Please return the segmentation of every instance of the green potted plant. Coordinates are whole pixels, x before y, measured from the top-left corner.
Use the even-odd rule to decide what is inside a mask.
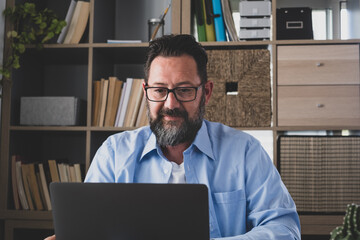
[[[67,23],[63,20],[59,20],[55,13],[47,8],[41,9],[37,9],[35,3],[25,2],[25,3],[6,8],[3,12],[8,21],[10,21],[12,28],[5,34],[9,42],[8,46],[5,50],[5,57],[2,68],[0,68],[0,74],[2,74],[2,78],[0,81],[0,90],[6,81],[10,82],[11,74],[11,70],[20,68],[20,55],[24,53],[27,45],[36,45],[37,48],[42,48],[42,45],[47,42],[60,33],[62,29]]]
[[[346,214],[345,215],[343,225],[337,227],[331,232],[331,236],[330,240],[360,240],[360,206],[353,203],[348,205],[347,206]]]

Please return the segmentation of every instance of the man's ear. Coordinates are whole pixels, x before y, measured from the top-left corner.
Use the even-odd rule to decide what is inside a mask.
[[[209,101],[212,94],[213,88],[213,82],[211,81],[207,81],[205,84],[204,88],[205,92],[205,103],[206,105]]]
[[[142,85],[144,96],[146,95],[145,86],[146,88],[146,82],[144,81],[143,80]]]

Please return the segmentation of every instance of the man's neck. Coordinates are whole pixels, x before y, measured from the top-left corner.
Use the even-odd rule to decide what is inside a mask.
[[[179,166],[183,161],[183,153],[190,145],[190,143],[182,143],[175,146],[170,146],[162,147],[162,149],[163,153],[168,160],[177,163]]]

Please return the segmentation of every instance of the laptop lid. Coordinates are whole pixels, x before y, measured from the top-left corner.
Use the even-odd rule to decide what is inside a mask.
[[[50,190],[53,212],[54,227],[57,240],[76,240],[80,239],[95,240],[111,240],[115,239],[134,240],[154,239],[159,240],[180,239],[209,240],[209,225],[208,192],[206,185],[198,184],[154,184],[132,183],[50,183]]]

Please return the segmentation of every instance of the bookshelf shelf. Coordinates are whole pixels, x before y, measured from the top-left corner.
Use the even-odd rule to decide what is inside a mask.
[[[62,126],[64,127],[50,126],[11,126],[10,125],[9,130],[14,131],[84,131],[88,130],[87,127],[78,126],[70,127]]]
[[[20,210],[7,210],[2,212],[1,213],[4,218],[6,218],[16,220],[47,220],[52,221],[52,212],[50,211],[40,211]]]
[[[151,16],[157,17],[168,4],[168,0],[136,0],[132,1],[120,0],[90,0],[90,15],[88,25],[82,38],[78,44],[57,44],[55,39],[40,51],[30,44],[21,59],[21,68],[12,72],[12,84],[3,87],[1,133],[0,166],[0,193],[0,212],[0,223],[4,223],[6,240],[20,239],[24,228],[36,229],[47,234],[52,227],[52,217],[50,211],[36,211],[14,210],[11,186],[11,156],[20,152],[24,153],[44,162],[49,159],[67,157],[71,163],[82,163],[85,173],[98,148],[107,137],[118,132],[135,129],[134,127],[102,127],[92,126],[93,82],[113,75],[124,81],[127,77],[144,78],[143,66],[148,46],[147,20]],[[284,46],[315,45],[360,45],[360,38],[356,36],[346,40],[279,40],[276,36],[276,8],[292,6],[296,2],[312,5],[314,1],[272,0],[271,39],[265,40],[226,42],[200,42],[208,50],[244,50],[251,49],[270,50],[270,63],[271,79],[271,124],[267,127],[234,127],[240,130],[249,131],[263,131],[272,133],[273,158],[275,165],[277,160],[277,137],[291,131],[298,132],[309,131],[340,132],[344,129],[359,133],[360,123],[356,126],[338,125],[339,126],[327,125],[326,121],[320,126],[304,126],[300,125],[286,126],[279,125],[278,108],[278,48]],[[82,101],[82,107],[80,124],[76,126],[20,126],[20,100],[21,96],[76,96]],[[191,0],[172,0],[172,8],[165,21],[165,33],[186,33],[194,35]],[[312,235],[328,235],[329,231],[342,223],[342,215],[301,215],[302,233]],[[60,18],[65,18],[71,0],[43,0],[43,7],[53,8]],[[141,43],[126,43],[112,44],[106,43],[108,39],[141,40]],[[7,0],[9,7],[24,0]],[[347,0],[350,7],[356,6],[355,0]],[[240,0],[231,0],[232,5],[237,6]],[[330,0],[320,1],[325,8]],[[7,49],[10,43],[5,43]],[[0,240],[4,237],[0,235]]]

